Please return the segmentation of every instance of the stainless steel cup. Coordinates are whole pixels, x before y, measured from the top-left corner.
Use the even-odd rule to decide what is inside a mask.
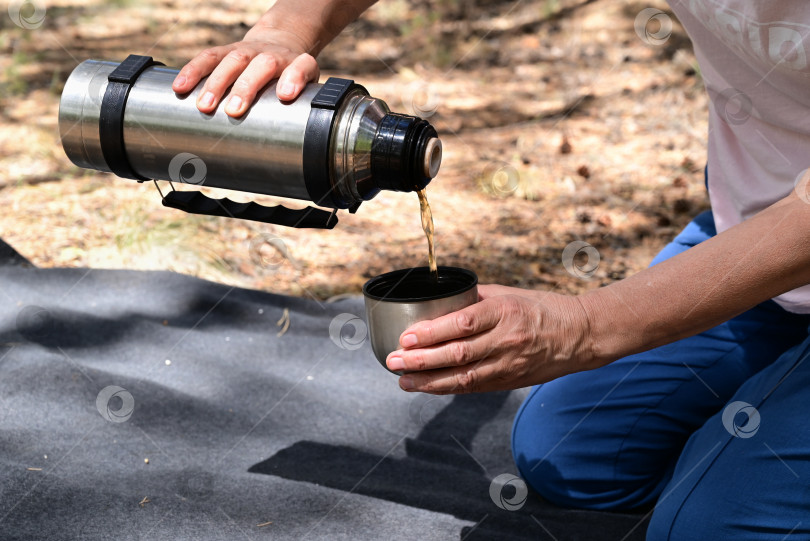
[[[439,266],[439,284],[434,281],[428,267],[403,269],[380,275],[368,281],[363,288],[367,320],[372,348],[377,360],[387,369],[385,362],[388,355],[399,348],[399,336],[413,324],[419,321],[434,319],[462,309],[478,301],[477,283],[478,279],[474,272],[460,268]],[[394,372],[400,376],[402,372]]]

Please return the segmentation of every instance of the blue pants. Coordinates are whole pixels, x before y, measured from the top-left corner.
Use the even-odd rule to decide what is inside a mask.
[[[810,362],[803,362],[810,355],[809,316],[790,314],[770,300],[702,334],[620,360],[595,370],[573,374],[533,388],[516,416],[512,437],[513,456],[523,477],[543,498],[562,506],[590,509],[617,510],[648,508],[652,514],[647,540],[770,539],[807,539],[810,534],[810,425]],[[679,236],[656,257],[654,265],[717,234],[710,211],[693,220]]]

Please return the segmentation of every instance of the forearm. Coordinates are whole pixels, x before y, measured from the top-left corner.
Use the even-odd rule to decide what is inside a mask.
[[[792,192],[789,197],[764,210],[752,218],[674,257],[629,278],[583,295],[580,299],[590,324],[589,341],[594,354],[589,367],[602,365],[624,356],[656,347],[701,332],[727,320],[766,300],[810,282],[810,207]]]
[[[305,2],[298,0],[278,0],[261,18],[255,26],[246,34],[245,39],[255,39],[260,40],[263,33],[269,31],[281,31],[289,33],[299,40],[302,49],[315,56],[349,23],[376,2],[376,0],[309,0]]]

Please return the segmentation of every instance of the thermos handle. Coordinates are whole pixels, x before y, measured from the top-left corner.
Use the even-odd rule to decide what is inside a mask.
[[[336,211],[330,212],[318,208],[310,207],[298,210],[287,208],[281,205],[270,207],[263,206],[255,202],[239,203],[226,198],[222,199],[210,198],[198,191],[173,191],[167,193],[163,198],[163,205],[172,208],[195,214],[248,220],[297,228],[333,229],[338,222]]]

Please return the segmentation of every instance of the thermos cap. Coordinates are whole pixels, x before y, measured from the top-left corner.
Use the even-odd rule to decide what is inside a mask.
[[[435,129],[426,121],[417,117],[389,112],[381,121],[371,149],[371,161],[372,173],[376,185],[381,189],[405,192],[424,189],[438,172],[441,161],[441,146]]]

